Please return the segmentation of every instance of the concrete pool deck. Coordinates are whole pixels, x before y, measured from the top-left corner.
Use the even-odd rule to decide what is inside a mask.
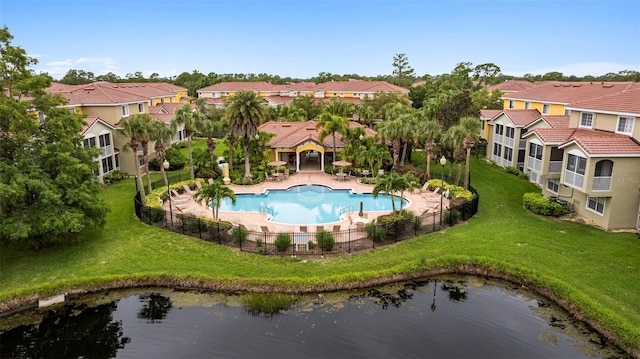
[[[280,181],[266,181],[253,185],[228,185],[236,194],[251,193],[263,193],[269,189],[284,189],[298,185],[315,184],[324,185],[334,189],[349,189],[355,193],[371,193],[374,185],[362,184],[354,177],[346,177],[346,180],[341,180],[334,176],[318,171],[302,171]],[[267,214],[255,212],[241,212],[219,211],[219,219],[231,222],[236,225],[243,224],[248,230],[259,232],[264,228],[268,228],[270,232],[302,232],[299,225],[279,223],[269,221]],[[418,216],[428,213],[439,212],[441,198],[440,194],[429,191],[422,191],[416,190],[412,192],[406,192],[405,197],[410,203],[405,209],[413,212]],[[354,229],[358,227],[358,222],[367,222],[390,212],[367,212],[365,207],[364,217],[360,217],[357,209],[344,215],[340,221],[319,225],[327,230],[332,230],[335,226],[340,226],[340,230]],[[188,213],[197,216],[213,217],[212,210],[205,206],[194,201],[191,194],[181,194],[180,210],[173,203],[173,214]],[[317,232],[318,225],[312,224],[306,226],[309,232]],[[444,197],[443,202],[444,209],[448,208],[449,200]],[[169,202],[165,201],[163,207],[168,211]]]

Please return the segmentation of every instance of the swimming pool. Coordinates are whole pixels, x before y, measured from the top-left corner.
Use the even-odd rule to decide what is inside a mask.
[[[288,224],[324,224],[339,221],[341,216],[348,212],[358,212],[362,201],[364,212],[379,211],[392,211],[391,196],[380,194],[375,198],[369,193],[357,194],[345,189],[332,189],[328,187],[319,185],[297,185],[284,190],[269,190],[263,194],[236,194],[236,204],[232,205],[230,200],[226,199],[221,202],[220,211],[255,212],[263,212],[269,214],[272,222]],[[400,198],[395,199],[396,209],[400,207]],[[403,204],[403,209],[407,204],[406,199]]]

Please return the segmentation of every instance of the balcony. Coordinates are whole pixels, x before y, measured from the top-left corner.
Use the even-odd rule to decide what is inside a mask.
[[[502,158],[501,157],[497,155],[493,155],[492,158],[492,159],[496,164],[500,165],[501,163]]]
[[[514,139],[510,137],[505,137],[505,146],[513,148],[514,143]]]
[[[494,134],[494,138],[493,139],[494,143],[502,144],[503,140],[503,135],[499,134]]]
[[[611,187],[612,177],[608,176],[610,177],[595,177],[593,178],[592,191],[610,191]]]
[[[532,157],[528,157],[527,166],[527,168],[540,172],[541,170],[541,165],[542,161],[536,158]]]
[[[520,139],[519,142],[519,148],[522,149],[526,148],[526,139]]]
[[[550,161],[549,163],[548,172],[551,173],[561,173],[562,167],[562,161]]]
[[[576,173],[571,171],[565,170],[564,183],[565,184],[570,185],[576,188],[582,189],[584,184],[584,175]]]

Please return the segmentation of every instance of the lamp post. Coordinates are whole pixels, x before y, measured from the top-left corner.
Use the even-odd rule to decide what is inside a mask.
[[[440,195],[441,193],[440,213],[440,225],[442,225],[443,204],[444,190],[444,168],[446,164],[447,160],[446,160],[445,156],[441,156],[440,163],[442,167],[441,178],[441,183],[442,189]]]
[[[172,227],[173,227],[172,205],[170,186],[169,181],[169,177],[167,173],[165,173],[165,174],[167,181],[167,190],[169,202],[170,219]],[[163,163],[163,167],[167,172],[170,167],[170,163],[165,159]]]

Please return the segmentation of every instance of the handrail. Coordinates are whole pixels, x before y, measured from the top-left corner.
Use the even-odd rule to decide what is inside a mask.
[[[260,212],[263,213],[267,213],[271,215],[272,217],[273,215],[273,210],[265,206],[260,206]]]
[[[340,216],[345,213],[353,211],[352,210],[352,206],[348,206],[341,208],[341,210],[339,212],[339,216]]]

